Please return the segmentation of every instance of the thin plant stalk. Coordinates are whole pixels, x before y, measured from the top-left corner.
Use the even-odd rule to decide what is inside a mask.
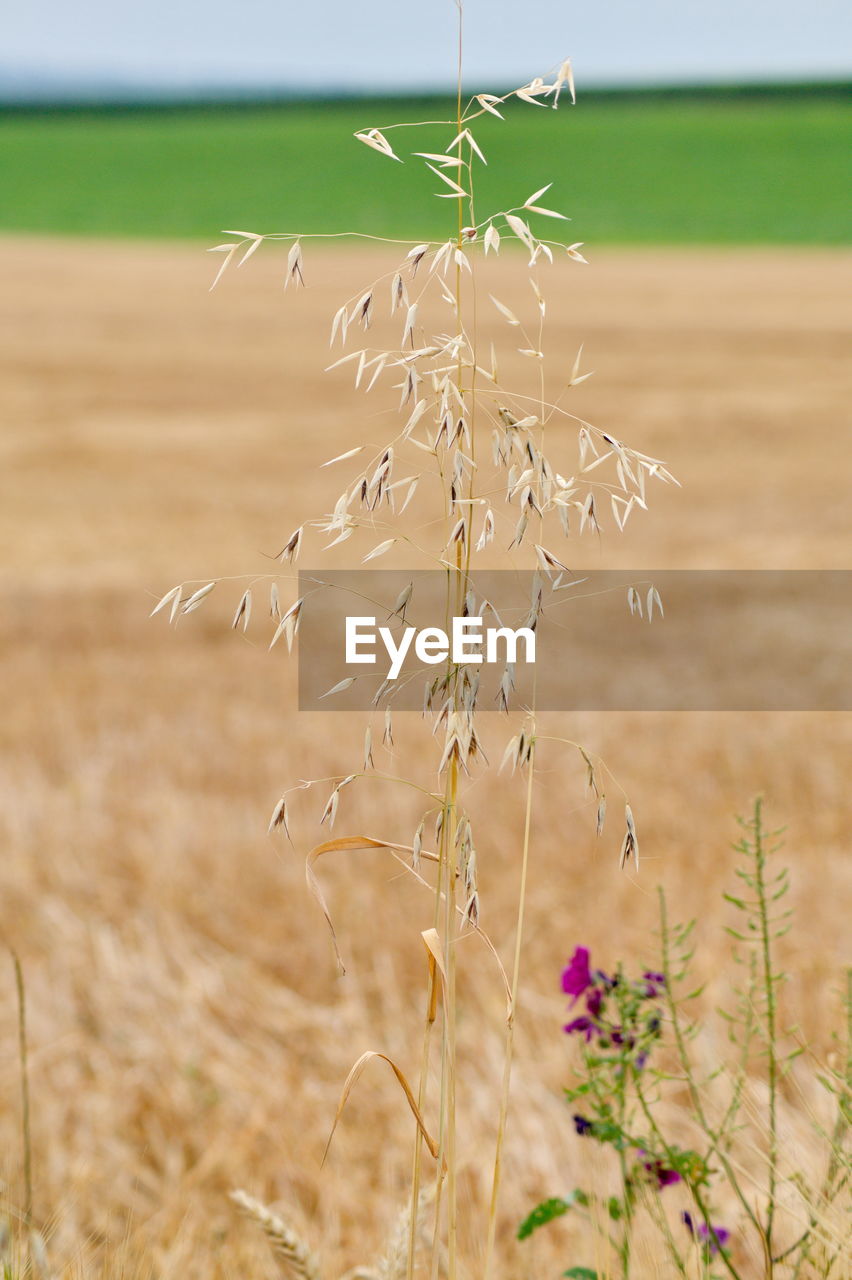
[[[850,1100],[852,1096],[852,968],[846,971],[845,1009],[846,1013],[846,1049],[843,1073],[839,1088],[837,1117],[830,1136],[830,1151],[826,1173],[820,1190],[819,1199],[829,1204],[848,1183],[850,1178],[849,1167],[842,1157],[845,1148],[850,1126]],[[809,1215],[808,1226],[802,1235],[774,1259],[779,1262],[800,1251],[792,1275],[792,1280],[798,1280],[803,1268],[809,1260],[818,1218],[817,1213],[813,1208]]]
[[[458,788],[458,765],[455,758],[450,765],[449,798],[446,823],[449,829],[446,844],[448,861],[445,900],[446,915],[445,921],[447,983],[446,1038],[446,1092],[447,1216],[448,1280],[456,1280],[457,1258],[457,1163],[456,1140],[456,1070],[457,1060],[456,1015],[457,1010],[456,981],[455,913],[456,897],[456,843],[453,835],[457,822]]]
[[[519,987],[526,904],[532,815],[536,742],[534,719],[532,724],[525,806],[523,840],[510,1003],[507,1019],[503,1069],[488,1221],[486,1251],[483,1278],[489,1280],[492,1269],[496,1239],[497,1212],[502,1172],[502,1159],[508,1115],[514,1047],[514,1029]],[[539,371],[541,435],[540,441],[543,452],[545,423],[545,393],[544,370],[541,366]],[[544,317],[540,312],[538,348],[541,349]],[[533,710],[536,706],[537,675],[536,670],[533,689]]]
[[[502,1158],[507,1122],[513,1058],[515,1017],[517,1004],[526,903],[531,830],[535,752],[535,737],[533,736],[528,768],[521,870],[511,991],[511,1001],[508,1013],[504,1054],[504,1061],[488,1223],[487,1242],[483,1277],[488,1280],[491,1274],[495,1247],[497,1212],[502,1170]]]
[[[459,766],[455,756],[450,763],[443,833],[447,857],[445,880],[445,962],[447,977],[447,995],[444,1024],[446,1106],[445,1110],[447,1177],[447,1279],[457,1280],[458,1224],[456,1100],[457,1060],[456,884],[458,861],[457,841],[459,788]],[[462,134],[463,0],[456,0],[458,18],[457,45],[456,124],[458,135]],[[465,573],[462,563],[462,547],[457,543],[454,582],[448,582],[448,588],[455,587],[455,610],[459,613],[465,590]],[[462,271],[458,261],[455,270],[455,303],[460,328],[462,324]],[[463,196],[457,199],[457,251],[462,249],[464,219]],[[456,712],[459,689],[458,672],[453,671],[451,687],[451,704]],[[457,367],[457,381],[462,395],[462,357],[459,351]],[[459,135],[457,153],[461,168],[463,142]],[[437,1258],[433,1254],[433,1273]]]
[[[22,969],[17,952],[11,951],[15,974],[18,1011],[18,1029],[21,1099],[21,1122],[25,1189],[24,1218],[28,1228],[32,1228],[33,1200],[32,1175],[32,1152],[30,1118],[30,1100],[28,1070],[28,1055],[25,987]]]
[[[406,1280],[413,1280],[414,1265],[420,1209],[420,1198],[423,1140],[420,1127],[415,1124],[415,1142],[412,1166],[411,1210],[409,1224],[408,1252],[406,1262]],[[419,1109],[422,1115],[425,1110],[432,1032],[436,1016],[438,983],[434,968],[430,966],[430,975],[427,987],[427,1000],[417,1100]],[[436,901],[436,911],[440,900],[440,889]]]
[[[673,973],[671,961],[670,942],[666,901],[663,892],[659,888],[662,951],[661,955],[665,984],[665,994],[676,1049],[695,1116],[705,1133],[714,1141],[716,1153],[730,1186],[751,1223],[762,1235],[762,1228],[756,1213],[743,1190],[738,1177],[720,1142],[718,1133],[709,1122],[698,1087],[691,1069],[681,1018],[673,992]]]
[[[641,1084],[636,1080],[636,1095],[644,1116],[650,1127],[650,1131],[669,1158],[673,1159],[673,1154],[666,1138],[657,1122]],[[696,1205],[716,1244],[720,1243],[715,1237],[709,1209],[699,1187],[691,1185],[690,1190]],[[726,1249],[719,1248],[719,1261],[724,1265],[732,1280],[742,1280]]]
[[[765,880],[766,853],[763,836],[761,802],[759,797],[755,803],[754,817],[752,823],[757,894],[760,929],[760,947],[763,983],[766,1003],[766,1027],[768,1110],[768,1194],[764,1234],[767,1274],[770,1280],[774,1272],[773,1247],[773,1230],[776,1204],[778,1153],[777,1115],[778,1071],[776,1029],[777,1013],[775,993],[776,982],[773,974],[771,954],[771,927],[768,908],[768,887]]]

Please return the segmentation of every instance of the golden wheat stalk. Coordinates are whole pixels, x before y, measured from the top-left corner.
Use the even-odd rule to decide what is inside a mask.
[[[246,1215],[260,1226],[275,1252],[296,1280],[322,1280],[318,1261],[305,1243],[286,1221],[262,1203],[241,1189],[230,1192],[230,1198]]]

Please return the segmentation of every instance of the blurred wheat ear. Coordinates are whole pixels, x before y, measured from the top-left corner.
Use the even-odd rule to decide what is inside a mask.
[[[298,1280],[324,1280],[317,1260],[306,1244],[287,1222],[261,1202],[241,1190],[230,1192],[230,1198],[246,1215],[260,1226],[270,1243],[278,1259],[282,1261],[287,1272]]]
[[[299,1280],[324,1280],[316,1258],[305,1243],[285,1220],[262,1203],[242,1190],[230,1192],[230,1199],[252,1220],[260,1226],[288,1273]],[[384,1253],[375,1266],[358,1265],[345,1273],[340,1280],[404,1280],[408,1266],[411,1219],[410,1206],[406,1203],[398,1217]],[[419,1199],[416,1220],[417,1230],[422,1229],[424,1212],[430,1194],[424,1192]]]

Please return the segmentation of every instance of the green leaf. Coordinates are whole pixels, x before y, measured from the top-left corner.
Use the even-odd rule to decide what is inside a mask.
[[[573,1088],[564,1090],[567,1100],[572,1101],[579,1097],[587,1095],[593,1088],[592,1082],[586,1082]]]
[[[570,1278],[570,1280],[598,1280],[598,1273],[592,1269],[580,1266],[575,1266],[563,1273],[564,1277]]]
[[[568,1200],[557,1198],[551,1198],[538,1205],[521,1224],[517,1233],[517,1239],[522,1240],[528,1238],[534,1231],[568,1212],[575,1197],[574,1195]]]

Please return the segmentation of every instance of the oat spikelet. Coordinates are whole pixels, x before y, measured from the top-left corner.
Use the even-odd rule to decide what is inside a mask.
[[[242,1209],[244,1213],[261,1227],[275,1252],[284,1263],[290,1274],[298,1280],[322,1280],[317,1260],[301,1239],[284,1220],[262,1203],[241,1190],[236,1190],[230,1193],[231,1200]]]

